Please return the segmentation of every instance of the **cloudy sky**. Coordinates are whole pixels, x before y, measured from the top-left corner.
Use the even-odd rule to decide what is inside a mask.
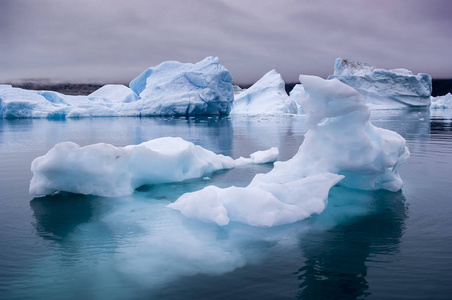
[[[383,68],[405,67],[416,73],[427,73],[436,78],[452,78],[452,0],[344,0],[338,1],[268,0],[126,0],[122,1],[104,0],[0,0],[0,83],[29,79],[48,79],[52,81],[127,83],[147,68],[168,60],[196,62],[207,56],[218,56],[221,62],[232,74],[236,83],[249,83],[255,81],[274,67],[287,82],[295,82],[299,74],[310,74],[325,77],[332,73],[335,58],[340,57],[368,63]]]

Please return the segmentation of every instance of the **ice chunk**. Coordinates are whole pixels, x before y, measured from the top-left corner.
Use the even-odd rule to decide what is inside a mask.
[[[49,101],[44,97],[38,93],[31,91],[18,88],[14,88],[6,86],[6,88],[0,88],[0,114],[2,118],[46,118],[49,111],[57,110],[57,105]]]
[[[428,107],[430,104],[430,99],[432,88],[432,81],[430,75],[424,74],[413,75],[411,71],[404,69],[397,69],[387,70],[381,69],[361,63],[350,61],[345,59],[337,58],[335,62],[334,75],[329,76],[328,80],[335,78],[348,85],[356,89],[363,97],[371,109],[390,109],[412,107]]]
[[[77,96],[71,96],[52,91],[35,91],[9,87],[11,88],[0,88],[0,114],[2,118],[38,118],[61,119],[68,117],[90,117],[119,116],[118,110],[127,112],[125,109],[121,110],[122,102],[116,106],[108,99],[99,97]],[[139,115],[138,111],[135,115]]]
[[[273,70],[272,70],[267,73],[251,87],[235,95],[235,99],[233,103],[231,114],[248,114],[252,115],[263,114],[297,114],[297,107],[295,102],[287,94],[285,90],[285,84],[280,74]]]
[[[430,109],[448,109],[452,108],[452,94],[450,93],[447,94],[443,96],[432,97],[431,100],[431,104]]]
[[[277,147],[273,147],[268,150],[264,151],[258,151],[250,155],[251,160],[253,163],[258,164],[267,163],[276,161],[276,160],[279,155],[279,150]]]
[[[167,61],[155,67],[147,69],[130,83],[130,88],[141,98],[138,102],[141,104],[140,111],[142,116],[181,115],[203,115],[216,114],[224,115],[229,113],[233,99],[232,77],[226,68],[219,64],[218,58],[208,57],[203,60],[195,64],[186,63],[186,64],[174,61]]]
[[[404,139],[395,132],[375,127],[369,121],[370,111],[357,91],[335,79],[325,80],[318,77],[301,75],[300,80],[304,86],[308,95],[301,103],[308,115],[306,121],[309,128],[304,141],[296,155],[288,161],[275,163],[273,170],[266,174],[258,174],[246,188],[232,187],[224,189],[211,186],[197,192],[183,195],[168,207],[179,210],[188,217],[197,218],[225,225],[231,220],[245,223],[256,226],[271,226],[289,223],[304,219],[314,213],[321,213],[325,207],[330,188],[338,183],[347,187],[366,190],[385,189],[395,192],[401,188],[402,182],[397,169],[405,162],[409,155]]]
[[[292,223],[306,218],[315,213],[321,213],[324,209],[330,188],[344,177],[333,174],[321,174],[282,183],[267,184],[258,186],[251,184],[247,188],[233,187],[222,189],[215,186],[209,186],[199,191],[185,194],[178,198],[176,202],[167,205],[171,208],[181,211],[184,216],[214,222],[221,226],[228,224],[230,220],[244,223],[254,226],[269,227],[282,224]]]
[[[243,91],[245,90],[243,89],[238,85],[234,84],[233,83],[233,88],[234,94],[238,94],[242,92]]]
[[[117,147],[107,144],[96,144],[83,147],[71,142],[66,142],[58,144],[45,155],[37,158],[32,162],[31,169],[33,177],[30,183],[30,193],[36,195],[48,195],[60,191],[91,195],[108,196],[119,196],[131,194],[137,188],[144,185],[182,181],[187,179],[198,178],[219,170],[232,168],[238,165],[253,163],[265,163],[276,159],[277,148],[272,148],[266,151],[254,154],[253,158],[240,158],[235,160],[230,157],[216,154],[181,138],[166,137],[152,140],[141,144],[124,147]]]
[[[303,100],[303,99],[307,97],[307,95],[302,84],[296,84],[292,90],[291,91],[289,95],[294,101],[297,105],[297,108],[298,114],[304,114],[304,111],[301,105],[301,103]]]
[[[329,172],[346,176],[340,184],[349,187],[367,190],[386,189],[394,192],[401,188],[402,182],[398,173],[398,167],[405,162],[409,155],[404,139],[395,132],[375,127],[369,122],[370,112],[367,106],[357,91],[335,79],[327,80],[312,76],[300,76],[300,79],[309,95],[301,104],[307,113],[306,121],[309,128],[304,141],[296,155],[289,161],[281,164],[286,165],[283,171],[278,171],[279,167],[275,164],[275,169],[270,173],[287,172],[297,177],[299,173],[310,174]],[[291,168],[290,165],[298,166]]]
[[[132,102],[138,100],[138,95],[133,92],[130,88],[124,85],[114,84],[108,84],[103,86],[89,95],[90,98],[105,98],[114,103],[123,102]]]

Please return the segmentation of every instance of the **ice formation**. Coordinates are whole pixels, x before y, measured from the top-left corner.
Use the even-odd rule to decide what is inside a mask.
[[[249,88],[235,95],[235,99],[233,103],[231,114],[246,114],[250,115],[265,114],[297,114],[297,107],[295,102],[287,94],[285,90],[285,84],[280,74],[273,70],[271,70],[253,85]]]
[[[221,115],[229,113],[233,99],[232,75],[219,63],[218,58],[208,57],[195,64],[175,62],[165,62],[155,67],[147,69],[130,83],[130,88],[123,85],[107,85],[87,96],[70,96],[50,91],[33,91],[14,88],[9,85],[0,85],[0,118],[72,118],[110,116],[150,116],[173,115]]]
[[[431,104],[430,109],[448,109],[452,108],[452,94],[450,93],[447,94],[443,96],[432,97],[431,100]]]
[[[432,81],[430,75],[424,74],[413,75],[411,71],[404,69],[397,69],[387,70],[381,69],[361,63],[350,61],[345,59],[337,58],[335,62],[334,70],[334,74],[327,79],[337,79],[346,84],[354,88],[360,93],[371,109],[394,109],[412,107],[428,107],[430,104],[430,99],[432,88]]]
[[[301,104],[307,96],[306,92],[302,84],[296,84],[289,94],[290,98],[292,98],[297,105],[298,113],[299,114],[304,114],[304,111],[301,105]]]
[[[216,114],[225,115],[229,113],[233,99],[233,95],[232,76],[225,67],[219,64],[218,58],[208,57],[196,64],[185,64],[174,61],[165,62],[155,67],[147,69],[130,83],[130,88],[141,98],[141,102],[140,112],[142,116],[177,115],[203,115]]]
[[[325,80],[317,77],[300,75],[300,79],[308,95],[302,102],[303,107],[308,114],[306,121],[309,129],[299,150],[293,158],[285,162],[276,162],[273,170],[266,174],[258,174],[246,188],[234,187],[223,189],[213,186],[209,186],[199,191],[182,195],[168,207],[181,211],[184,216],[214,222],[220,225],[226,225],[232,220],[256,226],[271,226],[290,223],[297,221],[324,210],[330,188],[340,182],[341,186],[367,190],[386,189],[394,192],[401,188],[402,182],[397,170],[409,156],[409,152],[402,137],[394,132],[373,126],[369,121],[370,111],[357,91],[335,79]]]
[[[239,165],[254,163],[266,163],[275,161],[279,152],[277,148],[273,148],[252,154],[250,158],[240,158],[235,160],[230,157],[216,154],[192,143],[176,137],[165,137],[148,141],[141,144],[121,147],[101,143],[82,147],[72,142],[65,142],[57,144],[43,156],[36,158],[31,164],[32,177],[29,190],[32,195],[48,195],[60,191],[91,195],[107,196],[112,197],[132,194],[135,189],[144,185],[175,182],[201,177],[222,169],[229,169]]]
[[[138,100],[138,96],[128,87],[124,85],[116,84],[108,84],[103,86],[89,95],[90,98],[103,98],[113,103],[119,103],[123,102],[124,103],[133,102]]]

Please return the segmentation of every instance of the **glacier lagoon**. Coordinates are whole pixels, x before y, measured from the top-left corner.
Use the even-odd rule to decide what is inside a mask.
[[[375,191],[369,192],[337,187],[331,190],[326,210],[321,214],[293,224],[266,228],[258,228],[236,223],[223,227],[186,218],[177,211],[165,207],[184,193],[195,191],[212,184],[222,187],[247,185],[256,173],[264,173],[272,170],[272,164],[249,165],[215,173],[209,177],[178,183],[142,187],[130,196],[111,198],[65,194],[35,198],[28,194],[31,161],[46,152],[57,143],[70,140],[84,146],[102,141],[118,146],[138,144],[151,139],[167,136],[178,136],[214,152],[236,158],[275,146],[280,148],[280,161],[288,160],[295,154],[307,131],[303,116],[160,118],[106,118],[57,121],[29,119],[0,120],[0,191],[1,199],[0,222],[0,294],[2,298],[67,299],[91,298],[120,299],[156,298],[169,299],[217,299],[334,298],[340,296],[354,298],[418,298],[447,299],[452,293],[449,280],[452,271],[451,236],[450,175],[452,152],[451,116],[425,110],[374,111],[371,120],[374,125],[396,131],[406,139],[412,155],[400,172],[405,184],[400,192]]]

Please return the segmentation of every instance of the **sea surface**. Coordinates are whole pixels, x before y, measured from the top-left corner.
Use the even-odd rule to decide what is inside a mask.
[[[163,136],[178,136],[215,152],[236,158],[275,146],[280,148],[280,160],[287,160],[297,152],[307,130],[302,116],[171,118],[98,118],[58,121],[34,119],[0,120],[0,299],[363,299],[452,299],[452,116],[441,111],[431,115],[428,109],[373,112],[372,121],[374,125],[396,131],[406,139],[412,155],[400,171],[405,186],[400,192],[374,191],[370,192],[334,187],[330,192],[327,208],[323,213],[293,224],[268,228],[258,228],[232,222],[224,227],[187,218],[165,206],[184,193],[201,189],[207,185],[230,186],[246,186],[256,173],[268,172],[273,164],[244,166],[215,173],[210,177],[178,183],[141,187],[132,196],[109,198],[62,193],[45,197],[34,197],[27,193],[31,177],[30,166],[33,159],[44,154],[58,142],[71,141],[84,145],[103,142],[119,146],[135,144]]]

